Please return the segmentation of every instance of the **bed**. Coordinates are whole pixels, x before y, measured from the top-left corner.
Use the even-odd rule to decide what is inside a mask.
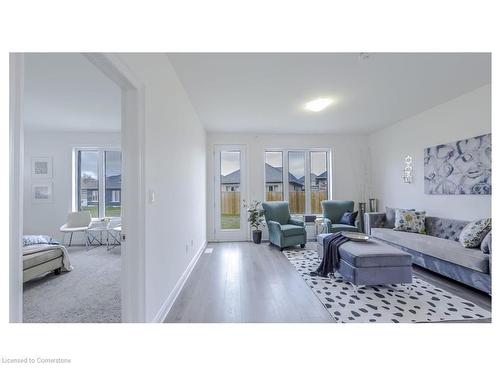
[[[52,240],[49,236],[24,236],[23,241],[24,245],[22,249],[23,267],[23,281],[26,282],[46,273],[53,272],[59,274],[64,271],[70,272],[73,268],[70,263],[68,253],[65,247]]]

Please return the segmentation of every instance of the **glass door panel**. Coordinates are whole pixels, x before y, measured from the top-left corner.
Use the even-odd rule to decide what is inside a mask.
[[[240,209],[241,205],[240,187],[241,181],[241,155],[240,151],[221,151],[220,156],[220,200],[221,204],[220,219],[220,226],[222,230],[231,229],[240,229],[241,213]]]
[[[245,150],[244,146],[232,146],[220,145],[215,147],[214,160],[215,181],[214,188],[215,192],[214,197],[215,202],[214,223],[214,234],[215,240],[247,240],[249,235],[249,230],[243,204],[245,199],[246,189],[246,172],[245,168],[246,162]]]

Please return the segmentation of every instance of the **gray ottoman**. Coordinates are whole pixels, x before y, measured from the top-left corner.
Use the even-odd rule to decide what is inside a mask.
[[[371,239],[366,242],[359,242],[349,241],[341,245],[339,249],[340,262],[338,270],[342,276],[344,280],[348,281],[357,286],[364,285],[399,284],[412,283],[412,256],[404,251],[375,239]],[[330,234],[320,234],[317,239],[318,256],[323,257],[323,244],[324,238]]]

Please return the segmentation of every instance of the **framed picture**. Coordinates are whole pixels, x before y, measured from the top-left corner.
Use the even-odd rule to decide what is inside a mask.
[[[36,183],[32,184],[32,202],[35,203],[52,203],[53,195],[52,183],[50,182],[45,182],[43,183]]]
[[[424,190],[425,194],[437,195],[491,195],[492,189],[492,150],[491,133],[431,147],[425,149],[424,160]]]
[[[33,179],[48,179],[52,178],[52,157],[33,157],[31,163],[31,174]]]

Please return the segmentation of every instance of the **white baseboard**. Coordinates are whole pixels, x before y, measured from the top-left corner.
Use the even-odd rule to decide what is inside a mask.
[[[156,315],[152,322],[155,323],[163,323],[167,316],[175,301],[179,295],[191,273],[200,257],[203,253],[207,245],[207,240],[204,243],[192,259],[186,269],[181,276],[177,282],[174,288],[165,301]]]

